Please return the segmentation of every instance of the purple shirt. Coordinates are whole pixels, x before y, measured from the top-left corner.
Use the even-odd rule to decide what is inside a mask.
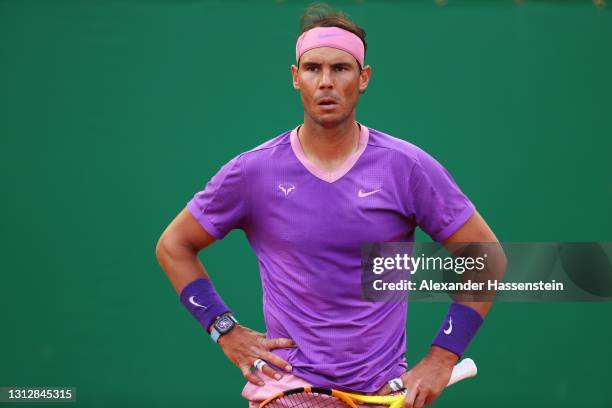
[[[274,350],[294,367],[293,373],[314,385],[366,392],[376,391],[387,381],[405,372],[407,302],[369,302],[361,300],[361,242],[414,241],[414,228],[418,226],[437,241],[444,240],[464,224],[474,211],[474,207],[439,163],[419,148],[407,142],[361,125],[359,149],[337,171],[330,173],[318,169],[304,154],[295,129],[284,133],[256,148],[238,156],[225,165],[188,204],[189,211],[211,235],[220,240],[232,229],[243,229],[259,261],[263,292],[263,311],[269,338],[288,337],[296,342],[298,348]]]

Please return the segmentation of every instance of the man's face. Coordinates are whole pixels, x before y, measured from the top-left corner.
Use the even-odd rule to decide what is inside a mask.
[[[300,57],[299,68],[294,65],[292,67],[293,87],[300,91],[305,113],[317,123],[325,127],[332,127],[352,117],[355,108],[360,94],[367,88],[371,70],[369,66],[364,67],[360,72],[358,63],[352,55],[344,51],[329,47],[319,47],[306,52]]]

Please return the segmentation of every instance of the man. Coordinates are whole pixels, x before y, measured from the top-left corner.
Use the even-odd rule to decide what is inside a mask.
[[[365,32],[340,12],[310,8],[302,19],[302,32],[296,44],[296,64],[291,67],[294,88],[300,92],[304,113],[304,124],[236,157],[224,166],[164,231],[157,248],[158,259],[184,304],[221,347],[224,353],[242,372],[248,382],[242,394],[254,405],[280,390],[309,384],[360,392],[385,394],[402,385],[409,390],[406,407],[421,407],[434,401],[448,382],[453,367],[481,323],[490,305],[486,303],[454,304],[442,326],[446,328],[452,312],[453,336],[441,337],[440,332],[426,357],[406,373],[406,302],[367,302],[360,299],[360,245],[364,242],[413,241],[415,228],[419,226],[435,240],[448,244],[456,242],[497,242],[494,234],[441,165],[417,147],[356,122],[356,106],[360,95],[367,89],[372,69],[365,62]],[[235,228],[243,229],[259,260],[267,334],[258,333],[240,325],[215,290],[196,254]]]

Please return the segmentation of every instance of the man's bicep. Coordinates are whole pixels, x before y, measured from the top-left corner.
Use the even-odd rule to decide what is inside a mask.
[[[179,245],[189,246],[196,252],[212,244],[216,239],[201,226],[191,213],[188,208],[184,208],[169,225],[162,235],[162,241],[164,239]]]

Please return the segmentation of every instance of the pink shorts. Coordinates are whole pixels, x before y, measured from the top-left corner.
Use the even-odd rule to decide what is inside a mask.
[[[246,384],[242,392],[242,396],[248,400],[249,400],[249,408],[258,408],[263,401],[278,393],[289,389],[307,386],[311,384],[300,378],[290,374],[284,374],[282,380],[277,380],[264,376],[265,386],[258,386],[251,383],[250,382]]]
[[[249,401],[249,408],[258,408],[263,401],[281,392],[287,390],[300,387],[309,386],[310,384],[304,380],[296,376],[289,374],[284,374],[282,380],[277,380],[264,376],[265,386],[258,386],[251,383],[246,383],[241,395]],[[363,405],[358,405],[359,408],[368,408]],[[367,407],[377,408],[371,405],[370,405]]]

